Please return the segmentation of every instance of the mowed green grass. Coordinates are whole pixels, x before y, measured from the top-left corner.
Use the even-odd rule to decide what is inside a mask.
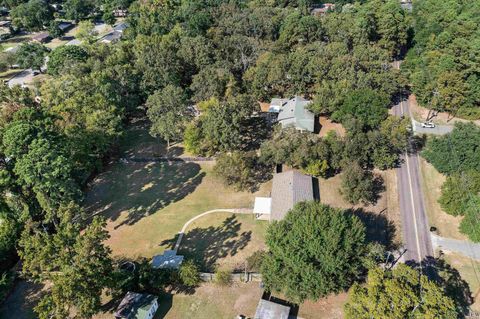
[[[97,177],[86,197],[85,206],[89,213],[102,215],[107,218],[107,229],[111,236],[107,243],[111,248],[114,255],[130,258],[151,257],[173,247],[178,233],[186,222],[195,216],[211,209],[252,208],[255,195],[267,195],[270,190],[268,185],[263,185],[257,194],[246,192],[237,192],[223,184],[212,172],[214,163],[176,162],[172,163],[158,162],[135,163],[118,161]],[[253,216],[236,216],[226,213],[203,217],[191,225],[185,237],[186,249],[192,257],[201,260],[201,254],[206,253],[216,261],[224,261],[228,264],[236,264],[236,260],[228,261],[229,257],[241,256],[245,257],[257,249],[263,247],[264,235],[267,223],[254,220]],[[158,154],[165,147],[156,145],[157,141],[149,136],[145,127],[141,123],[127,133],[122,151],[124,157],[147,158]],[[223,224],[229,221],[235,225]],[[198,243],[198,250],[194,247]]]

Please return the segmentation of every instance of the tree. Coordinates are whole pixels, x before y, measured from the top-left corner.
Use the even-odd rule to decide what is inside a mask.
[[[342,176],[341,193],[348,202],[352,204],[356,204],[360,203],[367,204],[375,203],[377,196],[376,183],[378,183],[371,172],[363,169],[357,162],[351,162],[344,165],[344,170]]]
[[[44,0],[31,0],[27,2],[19,5],[12,9],[11,13],[12,23],[18,28],[23,28],[29,31],[38,31],[43,30],[44,26],[48,26],[51,20],[53,20],[53,13],[50,6],[48,2]]]
[[[191,260],[188,260],[182,264],[179,271],[179,277],[181,282],[185,285],[190,287],[194,287],[198,285],[200,281],[199,272],[198,268],[195,263]]]
[[[64,31],[60,28],[60,22],[56,20],[52,20],[49,25],[48,27],[48,31],[49,35],[53,38],[59,38],[63,36],[64,35]]]
[[[471,241],[476,242],[480,242],[480,196],[477,194],[469,196],[465,203],[464,217],[460,225],[460,231],[468,236]]]
[[[186,124],[191,118],[187,97],[182,88],[171,85],[169,85],[160,91],[156,91],[153,95],[149,96],[146,103],[147,109],[147,115],[151,122],[150,134],[155,137],[160,137],[167,141],[168,148],[170,145],[170,141],[179,141],[183,138],[183,134]]]
[[[269,249],[262,264],[262,276],[267,290],[283,292],[293,302],[301,302],[307,299],[314,300],[332,293],[337,293],[348,288],[363,272],[362,258],[367,252],[365,241],[365,228],[359,218],[349,213],[313,201],[297,203],[287,214],[284,220],[272,222],[267,230],[266,242]]]
[[[362,90],[357,90],[347,93],[344,101],[340,108],[332,114],[332,119],[344,123],[353,118],[359,121],[365,127],[369,129],[377,128],[381,123],[381,122],[387,118],[388,112],[389,99],[386,95],[370,89],[366,89]]]
[[[381,268],[374,268],[369,271],[367,282],[365,286],[355,283],[349,291],[349,299],[345,307],[345,312],[346,318],[359,319],[380,319],[427,318],[432,319],[437,318],[452,319],[457,318],[458,314],[453,300],[446,296],[442,288],[414,269],[404,264],[400,264],[392,270],[385,270]]]
[[[87,20],[86,21],[82,21],[78,23],[78,30],[75,37],[87,44],[91,44],[95,42],[97,37],[98,33],[95,29],[95,25],[91,21]]]
[[[453,131],[446,135],[439,137],[432,138],[427,140],[426,146],[421,155],[436,168],[440,172],[444,174],[450,174],[463,171],[472,170],[480,171],[480,128],[473,123],[456,123]]]
[[[23,273],[38,282],[50,281],[52,286],[34,309],[40,319],[53,318],[67,318],[74,308],[79,318],[89,318],[100,310],[102,290],[111,286],[111,276],[113,271],[109,248],[104,245],[104,241],[109,237],[108,232],[104,229],[106,222],[97,216],[82,231],[83,225],[79,224],[78,217],[84,214],[77,205],[69,204],[60,208],[57,214],[60,216],[60,221],[54,233],[49,233],[31,222],[22,234],[19,253],[23,263]]]
[[[217,157],[216,163],[214,169],[214,174],[220,177],[226,185],[231,185],[237,190],[241,191],[248,190],[252,191],[257,189],[259,183],[267,180],[270,175],[268,172],[270,167],[266,167],[260,164],[256,155],[255,152],[245,152],[235,151],[229,154],[224,153]]]
[[[21,45],[16,53],[16,63],[20,65],[20,67],[25,68],[31,68],[35,70],[40,70],[44,64],[45,55],[49,51],[46,47],[39,43],[25,43]]]
[[[446,181],[443,184],[441,190],[441,195],[438,201],[445,212],[455,216],[462,216],[465,214],[467,202],[471,196],[480,193],[480,172],[476,171],[468,171],[466,172],[457,172],[447,177]]]
[[[88,57],[88,54],[85,49],[79,46],[72,45],[70,46],[61,46],[53,50],[49,56],[49,59],[47,65],[47,72],[52,75],[57,75],[61,73],[65,67],[69,67],[77,63],[86,61]]]
[[[84,20],[91,14],[94,8],[94,1],[90,0],[67,0],[64,5],[65,10],[66,12],[66,16],[68,19],[75,20],[75,22],[80,22],[78,21]]]

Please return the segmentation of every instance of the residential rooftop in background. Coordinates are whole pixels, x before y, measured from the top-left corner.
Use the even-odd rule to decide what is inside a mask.
[[[290,307],[286,306],[263,299],[260,299],[259,303],[257,307],[254,319],[288,319],[290,311]]]
[[[158,308],[158,304],[157,297],[149,294],[144,294],[132,292],[127,292],[117,309],[114,316],[118,319],[152,319],[154,316]]]
[[[287,101],[284,99],[278,99],[278,103],[282,103],[280,108],[277,120],[282,126],[283,128],[292,127],[296,128],[298,130],[305,131],[314,132],[315,128],[315,115],[305,108],[312,102],[296,95],[295,97]],[[273,102],[277,99],[273,99],[272,102]]]

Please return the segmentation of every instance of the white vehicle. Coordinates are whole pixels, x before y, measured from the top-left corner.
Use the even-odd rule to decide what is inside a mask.
[[[421,124],[422,128],[435,128],[435,124],[432,122],[422,122]]]

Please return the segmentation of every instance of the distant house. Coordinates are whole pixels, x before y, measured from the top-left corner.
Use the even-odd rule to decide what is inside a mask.
[[[312,7],[311,14],[313,15],[320,16],[324,15],[330,11],[333,11],[335,8],[335,4],[331,3],[325,3],[323,4],[322,4],[313,8]]]
[[[282,220],[293,206],[299,202],[306,201],[310,201],[315,199],[313,185],[313,181],[312,177],[301,173],[295,170],[291,170],[283,173],[275,174],[273,178],[272,189],[270,198],[264,197],[256,197],[253,211],[257,219],[268,220]]]
[[[173,250],[165,250],[163,254],[154,256],[152,260],[152,267],[155,269],[178,269],[182,263],[185,256],[177,255],[177,251]]]
[[[74,26],[73,23],[69,22],[60,22],[58,26],[59,28],[62,32],[66,32]]]
[[[295,96],[294,98],[288,100],[284,99],[272,99],[270,106],[270,112],[278,113],[277,122],[281,124],[283,128],[293,127],[301,131],[305,131],[314,132],[315,128],[315,115],[306,108],[311,102],[299,96]]]
[[[128,23],[121,23],[115,26],[114,25],[113,31],[112,31],[100,39],[100,42],[105,43],[113,43],[119,41],[121,38],[125,29],[128,27]]]
[[[32,41],[40,43],[46,43],[51,40],[51,36],[47,33],[45,32],[41,32],[43,33],[39,33],[32,37]]]
[[[263,299],[260,299],[259,303],[257,307],[254,319],[288,319],[290,311],[290,307],[286,306]]]
[[[158,308],[158,301],[156,296],[131,292],[128,292],[123,299],[117,309],[114,315],[116,319],[152,319],[155,315]]]

